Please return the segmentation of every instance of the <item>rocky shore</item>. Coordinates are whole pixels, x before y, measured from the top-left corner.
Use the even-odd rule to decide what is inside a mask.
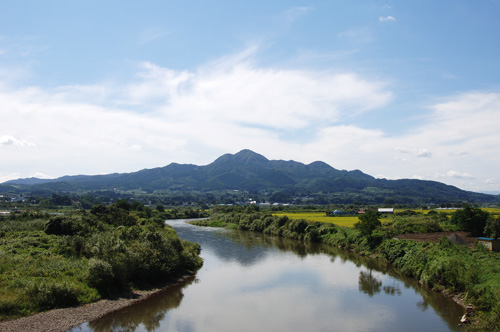
[[[102,317],[106,315],[141,302],[156,294],[160,293],[172,286],[183,282],[191,276],[187,275],[171,283],[164,287],[143,291],[135,291],[122,294],[78,307],[62,308],[39,313],[29,316],[7,321],[0,322],[0,332],[65,332],[76,326]]]

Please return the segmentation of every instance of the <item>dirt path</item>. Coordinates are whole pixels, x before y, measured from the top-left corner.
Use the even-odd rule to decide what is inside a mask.
[[[0,332],[64,332],[76,326],[102,317],[108,314],[138,303],[147,299],[153,295],[161,292],[172,286],[180,283],[191,276],[185,276],[170,284],[164,287],[146,291],[135,291],[131,293],[122,294],[114,298],[105,299],[97,302],[77,307],[56,309],[9,321],[0,322]]]

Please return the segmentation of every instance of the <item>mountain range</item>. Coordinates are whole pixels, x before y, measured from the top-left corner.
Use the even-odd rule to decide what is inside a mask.
[[[250,150],[243,150],[235,154],[224,154],[206,166],[172,163],[167,166],[122,174],[65,176],[55,179],[44,179],[32,178],[7,181],[0,185],[0,192],[15,190],[19,191],[80,192],[116,189],[124,191],[137,189],[148,192],[163,191],[178,192],[212,192],[229,190],[265,192],[280,198],[280,193],[286,193],[286,197],[300,195],[321,194],[341,200],[346,197],[365,199],[372,197],[399,202],[441,203],[446,202],[469,202],[494,203],[499,201],[500,196],[471,192],[438,182],[412,179],[389,180],[375,178],[358,170],[339,170],[321,161],[305,164],[295,161],[269,160],[263,156]]]

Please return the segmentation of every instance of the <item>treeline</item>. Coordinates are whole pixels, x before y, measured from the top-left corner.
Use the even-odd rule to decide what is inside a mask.
[[[479,245],[472,249],[465,246],[454,245],[448,238],[443,237],[439,243],[417,242],[393,238],[401,230],[402,216],[397,217],[396,222],[391,222],[381,225],[377,213],[371,212],[363,216],[353,229],[323,223],[289,219],[287,216],[273,216],[269,213],[242,209],[237,210],[224,207],[216,209],[209,220],[196,222],[197,224],[255,231],[295,239],[323,243],[379,258],[392,264],[400,270],[402,274],[413,278],[430,288],[449,294],[462,294],[466,303],[472,303],[477,309],[475,323],[465,327],[470,330],[500,330],[500,267],[500,254],[487,251],[484,246]],[[451,220],[456,223],[467,221],[462,227],[469,231],[476,225],[471,216],[482,218],[484,214],[472,208],[456,211]],[[439,215],[430,215],[422,222],[423,217],[413,226],[410,219],[408,227],[428,227],[428,231],[441,230]],[[495,223],[498,219],[488,217],[482,229]]]
[[[0,320],[11,318],[49,309],[88,303],[117,292],[161,284],[179,275],[198,269],[202,264],[199,245],[180,239],[174,230],[164,222],[167,211],[134,207],[127,202],[121,201],[109,206],[97,205],[90,210],[76,211],[70,215],[60,215],[52,216],[31,214],[24,218],[0,219]]]

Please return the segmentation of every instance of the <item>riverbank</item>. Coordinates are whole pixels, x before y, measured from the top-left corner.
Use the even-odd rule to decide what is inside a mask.
[[[65,332],[78,325],[101,318],[112,313],[137,304],[165,291],[169,288],[184,282],[189,279],[194,277],[194,273],[172,281],[160,288],[156,288],[148,290],[138,290],[111,297],[92,303],[76,307],[57,309],[39,313],[29,316],[7,321],[0,322],[0,331],[5,332]]]

